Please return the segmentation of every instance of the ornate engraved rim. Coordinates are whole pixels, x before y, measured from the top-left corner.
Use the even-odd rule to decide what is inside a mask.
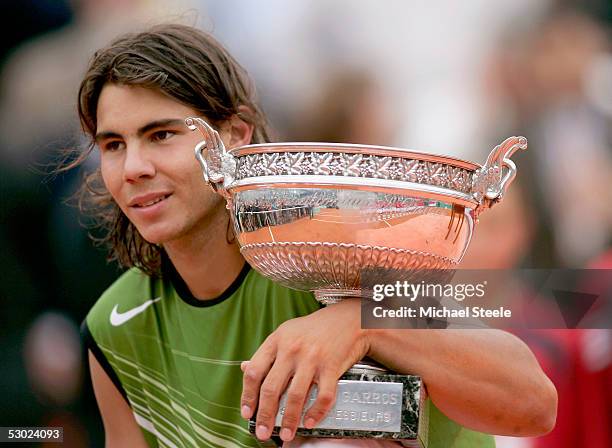
[[[228,150],[229,153],[236,157],[240,157],[252,154],[290,152],[344,153],[348,153],[364,155],[382,156],[393,157],[440,163],[465,169],[469,171],[474,171],[482,167],[480,164],[450,156],[426,152],[395,147],[342,143],[298,142],[284,142],[282,143],[267,143],[247,145]]]
[[[341,152],[312,152],[270,152],[242,155],[236,158],[237,163],[234,185],[239,185],[250,182],[256,178],[276,176],[279,183],[299,175],[314,179],[318,176],[325,176],[326,180],[353,178],[400,182],[415,186],[424,185],[440,189],[439,194],[463,193],[468,200],[472,191],[474,171],[445,163],[401,157]]]

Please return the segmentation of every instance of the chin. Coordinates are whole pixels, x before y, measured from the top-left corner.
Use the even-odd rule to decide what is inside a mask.
[[[174,230],[169,229],[165,229],[145,228],[146,229],[137,228],[141,236],[149,243],[154,244],[161,245],[176,238],[178,233]]]

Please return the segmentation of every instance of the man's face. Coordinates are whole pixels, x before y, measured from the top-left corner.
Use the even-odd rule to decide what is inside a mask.
[[[96,139],[100,153],[102,177],[108,190],[120,208],[147,241],[158,244],[163,244],[195,236],[199,232],[205,231],[211,217],[219,213],[224,213],[222,199],[208,188],[203,180],[201,170],[194,157],[194,146],[203,139],[200,133],[190,131],[183,122],[186,117],[198,115],[196,111],[154,90],[136,86],[108,84],[102,89],[97,108],[97,132]]]

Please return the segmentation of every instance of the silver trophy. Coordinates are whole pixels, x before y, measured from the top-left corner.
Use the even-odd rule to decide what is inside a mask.
[[[277,143],[249,145],[226,150],[217,132],[201,118],[187,118],[186,123],[191,130],[199,129],[205,138],[194,148],[206,182],[226,200],[241,253],[250,265],[263,275],[289,288],[312,291],[319,302],[329,305],[350,297],[363,297],[361,277],[366,268],[402,271],[427,270],[453,270],[465,254],[479,214],[501,200],[516,173],[516,165],[509,159],[514,152],[527,147],[526,137],[510,137],[492,150],[484,165],[449,157],[396,148],[364,145],[321,143]],[[353,366],[339,381],[335,405],[320,424],[310,431],[300,427],[296,434],[304,436],[396,439],[413,446],[427,446],[428,407],[422,382],[418,376],[395,374],[369,361]],[[284,396],[276,420],[277,430],[280,425],[284,409]],[[317,395],[314,387],[305,410]]]

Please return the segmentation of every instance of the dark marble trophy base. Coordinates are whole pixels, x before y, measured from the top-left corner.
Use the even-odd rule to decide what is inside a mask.
[[[380,439],[401,441],[404,446],[424,448],[428,446],[427,442],[428,418],[424,410],[428,406],[424,406],[426,394],[420,377],[411,375],[401,375],[384,371],[367,369],[363,370],[352,368],[340,378],[339,384],[345,380],[359,382],[360,390],[364,389],[363,382],[396,383],[392,386],[397,389],[401,386],[401,404],[397,403],[397,410],[400,410],[398,430],[385,430],[333,428],[335,418],[344,420],[340,426],[346,426],[346,420],[356,421],[355,427],[363,426],[358,421],[361,414],[368,416],[374,415],[374,411],[368,411],[368,405],[360,404],[358,399],[353,399],[358,402],[348,410],[343,409],[342,399],[340,389],[337,394],[336,403],[327,416],[325,428],[315,428],[311,429],[297,428],[296,435],[307,437],[330,438],[359,438]],[[255,434],[255,419],[250,419],[249,424],[249,431]],[[277,424],[281,421],[284,409],[282,400],[281,402]],[[281,427],[275,426],[273,430],[273,435],[278,435]],[[372,391],[379,390],[377,385]]]

